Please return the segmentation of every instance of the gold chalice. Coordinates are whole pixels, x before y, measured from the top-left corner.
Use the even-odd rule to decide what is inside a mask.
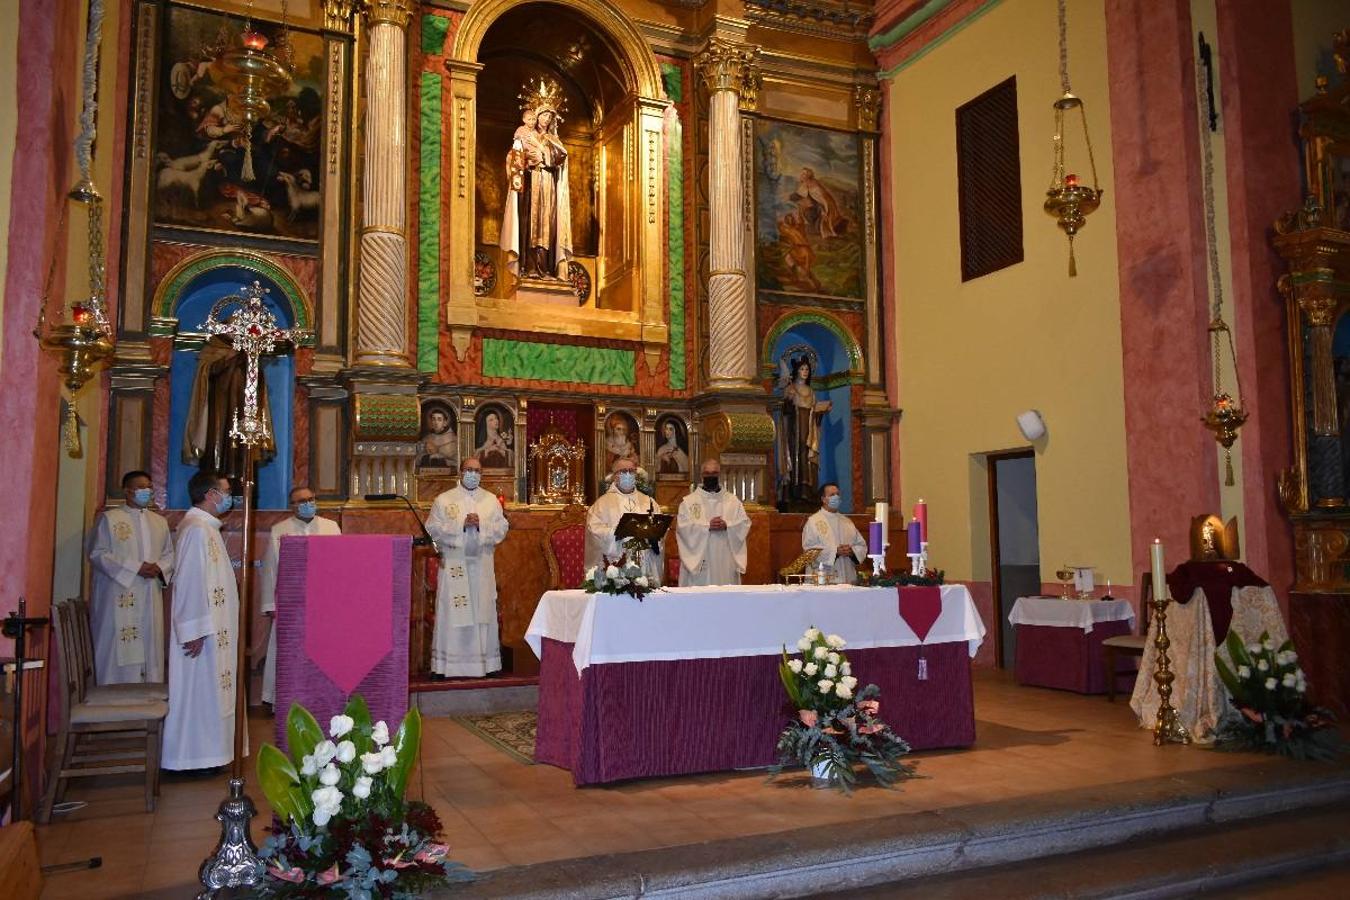
[[[1070,599],[1070,586],[1072,585],[1075,573],[1073,568],[1065,566],[1055,572],[1057,578],[1063,587],[1063,599]]]

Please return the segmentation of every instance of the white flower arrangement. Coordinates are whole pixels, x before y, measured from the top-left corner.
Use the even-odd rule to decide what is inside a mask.
[[[640,600],[653,589],[659,588],[659,582],[645,573],[639,563],[630,559],[626,551],[617,561],[606,560],[603,566],[594,566],[587,570],[581,587],[588,593],[629,594]]]
[[[1246,646],[1234,631],[1229,636],[1215,658],[1217,671],[1232,700],[1232,706],[1217,727],[1216,744],[1220,749],[1260,750],[1298,758],[1331,759],[1345,749],[1332,725],[1331,713],[1310,705],[1306,697],[1307,680],[1289,640],[1278,648],[1267,633],[1257,642]]]

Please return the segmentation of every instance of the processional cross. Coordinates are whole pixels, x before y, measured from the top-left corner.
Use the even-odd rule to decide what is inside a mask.
[[[234,746],[229,793],[215,817],[222,823],[222,836],[214,853],[203,862],[200,873],[204,896],[222,888],[256,885],[264,876],[264,866],[251,839],[249,824],[257,809],[245,794],[242,767],[244,729],[248,726],[244,682],[239,676],[245,671],[248,599],[253,578],[251,565],[254,518],[253,498],[254,459],[257,448],[273,437],[259,408],[259,358],[273,351],[280,341],[298,345],[309,333],[302,329],[277,327],[277,318],[263,301],[270,291],[256,281],[238,293],[223,297],[214,304],[201,328],[207,334],[229,337],[235,352],[244,354],[246,363],[242,410],[235,409],[230,436],[237,445],[244,447],[242,549],[235,689]]]

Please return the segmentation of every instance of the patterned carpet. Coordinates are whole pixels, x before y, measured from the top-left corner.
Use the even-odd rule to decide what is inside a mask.
[[[533,710],[526,710],[454,717],[456,721],[466,729],[497,749],[524,765],[534,765],[534,755],[536,739],[537,713]]]

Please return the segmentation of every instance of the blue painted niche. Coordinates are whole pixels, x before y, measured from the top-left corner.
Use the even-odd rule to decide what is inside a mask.
[[[294,362],[291,354],[263,358],[261,368],[271,406],[276,453],[271,459],[257,467],[259,509],[286,509],[291,483],[293,450],[294,384]],[[198,333],[210,310],[220,298],[237,293],[256,280],[269,290],[265,303],[283,328],[295,325],[295,315],[284,293],[277,284],[258,271],[240,266],[222,266],[203,273],[187,284],[174,305],[174,315],[178,320],[178,331],[185,334]],[[193,381],[197,370],[198,349],[174,349],[170,369],[170,423],[168,471],[168,497],[170,508],[187,508],[190,504],[186,482],[197,470],[196,466],[183,462],[181,451]]]
[[[837,482],[842,496],[841,511],[853,512],[851,453],[852,421],[850,385],[845,383],[825,392],[819,386],[827,376],[849,371],[851,362],[847,349],[832,331],[817,323],[801,322],[791,326],[780,335],[775,343],[772,356],[776,367],[780,365],[784,354],[794,350],[794,356],[804,344],[814,352],[817,365],[813,372],[812,385],[818,400],[825,399],[832,401],[832,408],[822,419],[820,472],[819,483]],[[776,408],[774,413],[776,425],[781,433],[780,414]],[[775,390],[775,397],[781,404],[782,390]]]

